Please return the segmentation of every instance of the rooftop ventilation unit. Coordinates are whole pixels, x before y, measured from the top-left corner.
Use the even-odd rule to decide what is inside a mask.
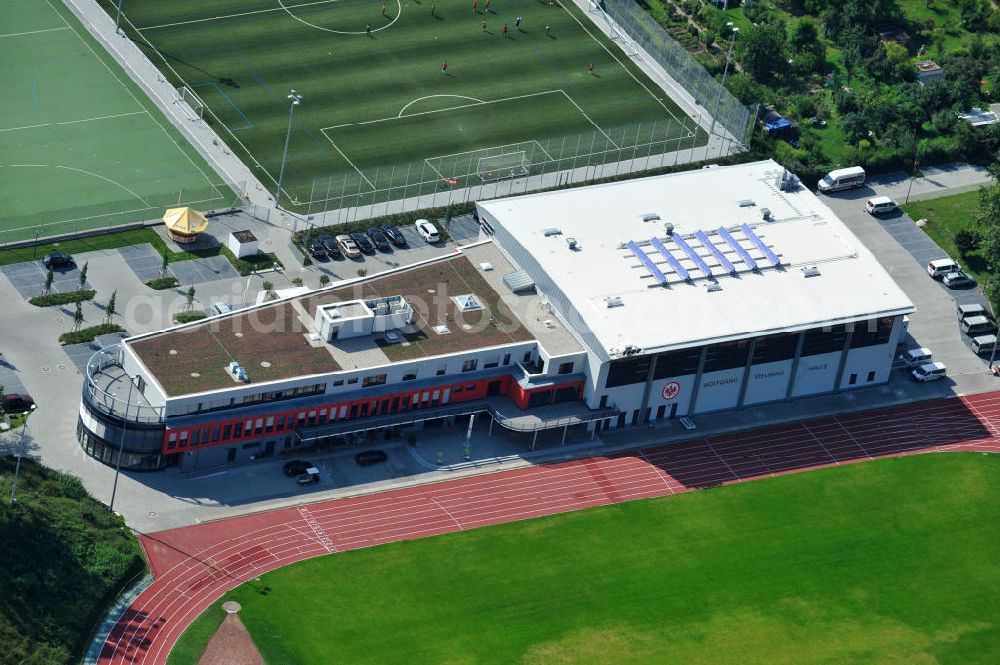
[[[550,227],[543,230],[544,237],[548,237],[560,235],[563,233],[560,229],[554,227]]]
[[[672,237],[674,233],[674,225],[671,223],[666,223],[664,226],[666,236],[668,237]]]
[[[787,192],[797,191],[799,185],[798,177],[784,169],[777,179],[777,185],[780,191]]]
[[[577,240],[573,237],[567,237],[566,240],[568,248],[573,251],[576,251],[578,248]]]
[[[641,219],[645,222],[651,222],[660,220],[662,218],[658,214],[654,213],[643,214]]]
[[[607,308],[611,308],[620,307],[624,305],[623,299],[619,296],[613,296],[605,299],[606,304]]]
[[[460,311],[466,312],[467,311],[473,311],[483,309],[483,306],[473,294],[464,294],[466,295],[455,296],[453,299]]]
[[[706,286],[708,292],[712,292],[721,291],[722,287],[719,283],[713,282],[709,282]]]
[[[503,281],[514,294],[535,292],[535,283],[525,270],[520,270],[508,274],[503,277]]]
[[[820,276],[820,270],[815,266],[808,267],[802,268],[802,273],[805,278]]]
[[[761,211],[762,219],[765,221],[771,221],[771,212],[769,208],[762,208]]]
[[[738,206],[742,208],[747,207],[754,207],[756,204],[754,200],[750,199],[742,199],[737,202]]]

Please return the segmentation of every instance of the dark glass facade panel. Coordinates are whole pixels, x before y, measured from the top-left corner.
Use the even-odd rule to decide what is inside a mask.
[[[609,388],[638,383],[644,383],[647,379],[651,360],[651,356],[636,356],[612,360],[609,364],[608,378],[605,385]]]
[[[653,378],[657,380],[670,377],[676,377],[694,374],[697,372],[702,347],[693,348],[665,353],[658,355]]]
[[[847,334],[846,326],[840,325],[806,331],[801,356],[809,356],[835,352],[843,350]]]
[[[712,345],[707,348],[703,372],[706,373],[746,366],[750,345],[750,340],[738,340],[732,342],[728,342]]]
[[[760,364],[793,359],[800,334],[798,333],[786,333],[757,338],[752,359],[753,364]]]
[[[859,348],[884,344],[888,343],[892,332],[894,317],[881,317],[881,318],[855,323],[850,344],[850,348]]]

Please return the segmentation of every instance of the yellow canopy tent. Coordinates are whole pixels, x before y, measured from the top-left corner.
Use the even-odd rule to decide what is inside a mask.
[[[167,210],[163,217],[165,225],[171,237],[179,243],[194,243],[200,234],[205,231],[208,225],[208,220],[202,213],[189,207],[181,207]]]

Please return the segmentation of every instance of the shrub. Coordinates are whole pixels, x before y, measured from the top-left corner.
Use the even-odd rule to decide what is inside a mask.
[[[979,248],[981,240],[978,233],[971,229],[967,228],[963,228],[956,233],[954,239],[956,247],[963,256]]]
[[[75,291],[37,296],[29,299],[29,303],[38,307],[48,307],[80,302],[92,299],[96,295],[96,291],[91,289]]]
[[[101,335],[119,332],[126,332],[125,328],[117,324],[108,324],[107,323],[85,328],[77,331],[65,333],[59,336],[59,342],[63,345],[85,343],[91,342],[97,337]]]
[[[145,284],[150,288],[156,290],[164,290],[179,287],[179,281],[173,276],[169,276],[167,277],[154,279],[146,282]]]
[[[187,323],[204,319],[208,316],[204,313],[206,312],[196,310],[186,311],[176,313],[173,317],[174,323],[179,324]]]

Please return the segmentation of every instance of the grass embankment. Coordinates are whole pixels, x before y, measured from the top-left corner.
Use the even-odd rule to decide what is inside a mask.
[[[979,196],[979,191],[973,191],[924,201],[911,202],[902,206],[905,212],[914,220],[926,219],[927,223],[923,229],[949,256],[961,262],[965,271],[974,276],[981,285],[987,277],[986,263],[978,250],[961,252],[956,245],[955,237],[960,231],[973,229]]]
[[[3,455],[0,463],[0,549],[2,560],[0,570],[0,664],[53,665],[78,663],[95,624],[125,583],[143,571],[144,563],[139,546],[120,518],[109,513],[106,507],[89,496],[77,478],[48,469],[27,458],[22,459],[16,504],[9,503],[15,460]]]
[[[672,663],[799,665],[839,663],[887,663],[990,664],[1000,661],[1000,530],[996,529],[1000,490],[1000,457],[960,453],[897,458],[797,474],[660,499],[640,501],[317,558],[275,571],[224,596],[242,603],[240,615],[268,663],[286,665],[345,663]],[[170,665],[193,664],[223,614],[217,602],[191,626],[170,658]]]

